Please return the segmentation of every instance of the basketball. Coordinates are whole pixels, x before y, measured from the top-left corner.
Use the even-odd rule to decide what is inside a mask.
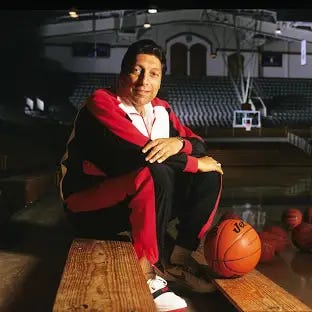
[[[265,241],[269,241],[274,247],[274,251],[275,249],[276,251],[277,243],[276,237],[272,236],[272,233],[271,233],[264,231],[262,232],[258,232],[259,237],[261,242],[265,240]]]
[[[239,277],[253,270],[259,261],[261,253],[261,241],[255,229],[249,224],[242,220],[232,219],[226,219],[215,226],[207,233],[204,245],[204,253],[206,261],[212,270],[220,277],[231,278]]]
[[[290,240],[287,231],[281,227],[277,225],[271,225],[273,226],[269,226],[264,229],[264,232],[268,232],[270,235],[272,240],[274,240],[276,244],[276,252],[280,252],[287,248],[290,244]]]
[[[264,229],[265,232],[273,233],[281,237],[286,240],[289,240],[288,233],[285,229],[280,226],[276,225],[272,225],[270,226],[266,226]]]
[[[291,230],[293,229],[302,222],[303,217],[302,212],[298,209],[294,208],[290,208],[283,213],[282,220],[289,230]]]
[[[312,251],[312,224],[311,224],[304,222],[296,226],[292,231],[292,240],[295,246],[299,249],[303,251]]]
[[[275,244],[271,240],[265,239],[261,239],[261,255],[259,261],[259,263],[264,263],[272,261],[275,255]]]
[[[304,222],[306,222],[310,224],[312,224],[312,207],[310,207],[306,209],[304,213]]]

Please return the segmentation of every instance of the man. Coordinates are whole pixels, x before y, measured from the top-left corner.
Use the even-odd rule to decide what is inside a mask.
[[[198,292],[212,291],[212,285],[201,277],[197,277],[190,272],[189,265],[194,262],[191,255],[211,225],[217,208],[221,191],[221,176],[223,172],[219,163],[207,154],[203,139],[181,124],[168,103],[157,96],[166,67],[166,59],[162,50],[153,40],[140,40],[130,46],[123,58],[117,89],[113,92],[103,89],[96,90],[77,114],[72,132],[67,145],[67,150],[62,160],[62,170],[61,193],[68,215],[76,230],[77,235],[99,239],[115,239],[119,232],[130,230],[134,247],[156,305],[158,311],[184,311],[187,305],[185,301],[168,289],[166,280],[154,273],[159,265],[165,265],[165,273],[171,280],[180,281]],[[165,244],[166,224],[174,217],[178,217],[179,223],[177,227],[178,233],[175,246],[169,260],[165,262]]]

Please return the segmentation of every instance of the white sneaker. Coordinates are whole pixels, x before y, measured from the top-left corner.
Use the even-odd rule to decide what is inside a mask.
[[[168,288],[167,283],[164,279],[157,275],[154,279],[148,279],[147,283],[151,292],[153,296],[156,307],[159,312],[181,312],[186,311],[187,305],[186,301],[180,297],[175,294]]]

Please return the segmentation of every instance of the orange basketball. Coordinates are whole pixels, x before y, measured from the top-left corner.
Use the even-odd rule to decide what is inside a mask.
[[[269,262],[273,260],[275,255],[275,243],[270,240],[266,239],[262,238],[264,239],[261,239],[261,255],[259,261],[259,263],[264,263]]]
[[[264,229],[265,232],[273,233],[276,234],[286,240],[290,239],[289,238],[288,233],[285,229],[280,226],[276,225],[272,225],[270,226],[266,226]]]
[[[267,232],[268,232],[271,237],[271,239],[275,241],[276,245],[276,252],[280,252],[287,248],[290,244],[289,235],[288,237],[288,232],[281,227],[276,225],[271,225],[273,226],[269,226],[264,229],[264,233]]]
[[[302,212],[298,209],[294,208],[290,208],[283,213],[282,220],[290,230],[291,230],[301,223],[303,218]]]
[[[272,233],[265,231],[262,232],[258,232],[259,237],[261,241],[261,242],[265,240],[265,241],[269,241],[274,247],[275,252],[278,244],[276,237],[277,239],[277,237],[272,235]]]
[[[242,220],[232,219],[226,219],[218,224],[207,233],[206,239],[204,245],[204,253],[207,263],[216,274],[222,277],[231,278],[242,276],[254,269],[260,259],[261,251],[261,241],[255,229],[249,224]]]
[[[312,224],[307,223],[303,222],[297,226],[292,230],[292,240],[294,244],[297,248],[302,250],[305,251],[312,251]]]

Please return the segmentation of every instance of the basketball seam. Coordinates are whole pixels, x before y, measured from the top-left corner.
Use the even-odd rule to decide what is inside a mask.
[[[234,273],[243,273],[245,272],[241,272],[233,269],[228,266],[227,263],[230,262],[240,260],[248,257],[255,254],[261,250],[261,248],[259,248],[253,253],[252,253],[247,256],[240,258],[238,258],[230,260],[221,260],[217,259],[212,261],[215,263],[223,263],[228,270]]]
[[[258,248],[254,253],[249,254],[249,255],[244,257],[231,260],[223,260],[223,262],[226,268],[232,272],[235,273],[239,274],[243,273],[247,273],[245,272],[243,272],[235,270],[234,269],[229,267],[227,264],[229,262],[240,260],[246,258],[255,254],[260,250],[262,249]]]
[[[224,253],[224,257],[226,257],[226,255],[231,248],[237,241],[238,240],[240,239],[251,230],[253,229],[250,225],[250,228],[245,232],[240,234],[240,236],[238,236],[234,242],[228,247],[226,252]]]
[[[247,256],[246,256],[239,258],[228,260],[223,260],[223,262],[226,262],[224,263],[229,262],[245,259],[243,258],[245,258],[249,257],[253,255],[259,251],[260,250],[262,249],[260,248],[259,248],[254,252],[252,253]]]
[[[224,222],[223,222],[222,226],[223,224],[223,226],[219,232],[218,237],[217,235],[216,239],[218,242],[219,238],[221,235],[225,227],[226,222]],[[216,252],[214,256],[214,258],[218,258],[219,250],[219,244],[217,244]],[[230,221],[227,222],[228,224]],[[218,231],[217,232],[218,234]]]
[[[218,236],[216,237],[216,241],[220,240],[219,239],[219,238],[223,232],[223,231],[226,227],[227,224],[231,222],[231,220],[221,223],[222,227],[223,226],[220,230],[221,231],[217,231],[217,233],[219,232]],[[214,256],[214,259],[220,258],[219,257],[219,244],[217,244],[216,252]],[[218,262],[222,262],[219,260],[219,261],[217,260],[213,260],[212,263],[212,268],[215,268],[215,266]],[[232,243],[234,244],[238,238]],[[229,268],[225,265],[228,270]],[[231,247],[230,245],[229,249]],[[225,256],[225,255],[226,254],[222,255]]]

